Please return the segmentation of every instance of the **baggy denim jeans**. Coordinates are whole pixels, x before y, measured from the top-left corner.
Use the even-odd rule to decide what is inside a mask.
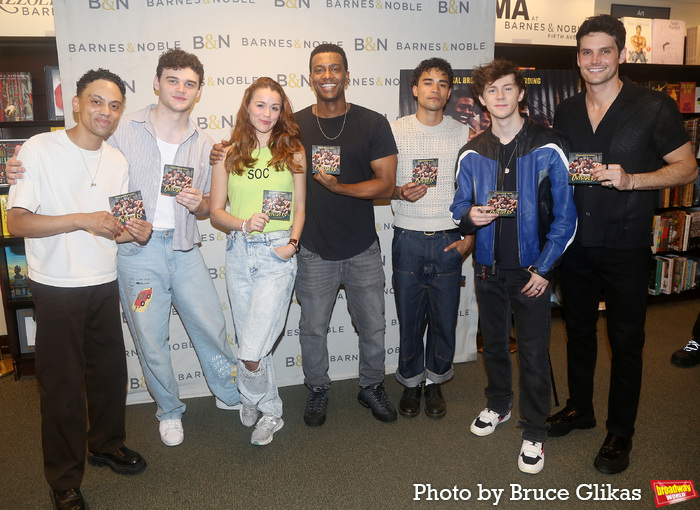
[[[282,402],[279,396],[271,352],[283,330],[289,307],[297,270],[296,257],[284,260],[274,250],[289,243],[290,231],[286,230],[247,236],[235,231],[227,238],[226,258],[226,282],[239,349],[237,375],[242,404],[256,408],[264,414],[271,414],[278,417],[282,417]],[[260,361],[258,369],[251,373],[245,366],[242,361]]]
[[[236,361],[226,340],[225,322],[220,301],[206,265],[196,245],[190,251],[175,251],[172,246],[173,230],[154,230],[148,243],[144,246],[133,243],[120,244],[118,251],[118,271],[121,302],[137,350],[148,389],[158,406],[156,416],[160,420],[181,418],[187,406],[180,401],[177,380],[173,370],[168,342],[171,304],[175,307],[196,350],[207,384],[214,395],[228,405],[236,405],[241,401],[233,371]]]
[[[301,307],[300,328],[300,338],[305,384],[310,388],[318,387],[329,388],[330,384],[327,333],[333,307],[341,284],[345,287],[350,314],[359,335],[359,382],[362,387],[378,384],[383,381],[385,352],[384,344],[385,326],[384,275],[379,244],[376,240],[367,250],[351,258],[337,261],[327,260],[303,247],[298,256],[299,275],[297,282],[296,294]]]
[[[452,363],[455,351],[455,332],[459,307],[462,257],[456,248],[445,253],[443,249],[462,238],[458,232],[447,232],[427,233],[395,227],[392,245],[393,286],[399,324],[400,338],[399,363],[395,378],[406,387],[416,387],[427,378],[436,383],[443,383],[453,376]],[[427,325],[427,336],[424,347],[424,335]]]
[[[494,276],[490,267],[475,263],[475,279],[476,295],[480,313],[480,324],[484,340],[483,353],[488,382],[486,390],[487,408],[504,415],[511,410],[513,399],[511,355],[509,345],[509,339],[512,321],[510,311],[514,314],[519,363],[519,409],[522,419],[517,423],[522,430],[521,439],[539,442],[545,442],[549,426],[546,421],[551,405],[551,386],[549,357],[548,352],[551,316],[549,286],[542,296],[530,298],[520,292],[530,279],[530,273],[526,268],[510,269],[497,269]]]

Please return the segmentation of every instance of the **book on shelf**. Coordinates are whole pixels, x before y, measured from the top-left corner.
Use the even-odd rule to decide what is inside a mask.
[[[673,270],[671,274],[671,293],[679,293],[685,290],[685,276],[687,261],[686,257],[676,254],[670,254],[666,256],[673,259]]]
[[[661,260],[661,267],[660,284],[659,288],[660,294],[665,294],[670,295],[672,292],[672,290],[673,259],[665,256],[658,256],[657,258]]]
[[[626,41],[626,62],[646,64],[652,63],[653,59],[652,38],[652,19],[647,18],[629,17],[623,17],[619,19],[625,26],[627,36]]]
[[[700,26],[687,27],[686,32],[686,42],[685,61],[685,65],[700,65],[700,38],[698,37],[700,34]]]
[[[8,275],[10,287],[10,295],[11,299],[16,299],[30,297],[31,293],[29,289],[29,283],[27,267],[27,263],[24,244],[5,247],[5,252]]]
[[[673,99],[680,108],[680,83],[672,82],[668,82],[665,92]]]
[[[34,120],[31,76],[29,72],[0,72],[0,122],[25,121],[29,121]]]
[[[654,257],[652,261],[652,267],[650,273],[648,288],[648,295],[661,295],[661,282],[663,271],[663,260],[659,257]]]
[[[651,44],[652,48],[651,57],[651,63],[656,64],[661,64],[682,65],[683,61],[686,29],[685,21],[681,20],[661,19],[654,18],[652,21],[652,31]]]
[[[652,252],[655,253],[669,251],[675,251],[682,252],[700,249],[700,208],[692,208],[684,210],[677,210],[665,211],[654,216],[652,227],[653,238],[652,247]]]
[[[683,251],[683,240],[686,216],[685,212],[681,210],[664,211],[661,216],[669,220],[669,226],[667,246],[667,250],[679,251]]]
[[[23,144],[25,140],[21,139],[8,139],[6,140],[0,140],[0,185],[7,184],[6,167],[6,162],[13,157],[15,147]]]
[[[687,224],[687,232],[688,230],[687,240],[685,244],[686,250],[695,250],[700,249],[700,209],[693,209],[688,211],[689,221]]]
[[[2,225],[2,236],[5,237],[11,236],[7,228],[7,210],[8,194],[0,194],[0,213]]]
[[[696,82],[679,82],[679,97],[678,102],[681,113],[695,113],[695,96]]]
[[[697,289],[700,284],[700,257],[695,256],[691,255],[688,255],[687,258],[692,264],[692,270],[690,276],[690,289]]]

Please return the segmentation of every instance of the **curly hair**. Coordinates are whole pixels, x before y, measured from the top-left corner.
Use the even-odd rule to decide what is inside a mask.
[[[282,87],[274,80],[268,77],[261,77],[246,89],[232,130],[230,142],[232,146],[225,159],[225,167],[227,171],[240,175],[244,174],[245,169],[253,165],[256,160],[251,154],[257,146],[257,138],[255,129],[249,119],[248,108],[255,90],[268,89],[279,94],[282,102],[280,115],[272,130],[268,145],[272,154],[272,158],[267,164],[277,171],[282,171],[287,168],[294,173],[302,172],[302,166],[294,161],[295,154],[303,150],[303,146],[300,140],[300,130],[295,120],[291,104]]]
[[[513,63],[505,59],[495,59],[490,63],[483,66],[476,67],[471,76],[472,80],[471,89],[474,99],[482,96],[486,87],[504,76],[513,75],[518,89],[525,92],[522,99],[518,104],[522,107],[527,103],[527,88],[524,77],[518,67]]]
[[[454,74],[451,65],[445,59],[435,57],[424,60],[413,70],[410,86],[417,86],[421,76],[425,72],[430,71],[434,69],[443,73],[448,77],[449,89],[452,89],[454,78]]]
[[[604,33],[612,37],[615,42],[619,52],[625,47],[626,31],[624,24],[618,19],[612,16],[605,14],[599,15],[587,18],[580,26],[576,34],[577,44],[577,51],[580,51],[580,43],[582,38],[592,33]]]
[[[114,83],[119,89],[124,99],[126,95],[126,88],[124,82],[118,75],[106,69],[100,68],[96,70],[90,70],[81,76],[76,85],[76,95],[80,96],[87,86],[91,83],[98,80],[105,80]]]
[[[199,85],[201,86],[204,81],[204,69],[202,64],[198,57],[179,48],[173,48],[162,53],[159,58],[156,73],[159,80],[164,69],[172,69],[176,70],[190,68],[199,76]]]

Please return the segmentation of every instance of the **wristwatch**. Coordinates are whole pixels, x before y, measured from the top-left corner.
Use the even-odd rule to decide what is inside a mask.
[[[295,248],[295,253],[297,253],[298,254],[300,250],[300,245],[298,240],[290,237],[289,244],[292,244]]]

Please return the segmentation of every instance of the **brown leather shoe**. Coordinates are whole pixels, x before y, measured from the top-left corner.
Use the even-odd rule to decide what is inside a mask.
[[[446,404],[442,394],[440,384],[434,384],[426,385],[424,393],[425,393],[425,414],[432,418],[442,418],[446,413]]]
[[[626,470],[629,465],[629,456],[632,446],[632,442],[631,438],[626,438],[608,433],[604,442],[599,452],[594,461],[594,467],[600,472],[606,474],[615,474]]]
[[[548,417],[546,421],[550,424],[550,428],[548,432],[548,437],[560,437],[565,435],[574,429],[589,429],[596,426],[596,422],[595,417],[591,414],[585,414],[575,410],[567,406],[557,413]]]
[[[405,387],[399,403],[399,412],[402,416],[409,417],[414,417],[418,415],[420,411],[421,385],[414,387]]]
[[[54,510],[90,510],[87,504],[84,500],[79,488],[73,488],[75,489],[61,490],[51,490],[51,497]]]

